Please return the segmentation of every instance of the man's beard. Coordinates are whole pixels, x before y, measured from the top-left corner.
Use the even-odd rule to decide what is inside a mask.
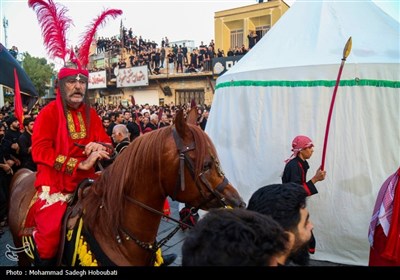
[[[302,245],[299,249],[294,252],[291,253],[288,259],[287,263],[290,265],[290,263],[292,263],[296,265],[307,266],[309,263],[310,258],[309,249],[309,244],[307,241],[306,243]]]

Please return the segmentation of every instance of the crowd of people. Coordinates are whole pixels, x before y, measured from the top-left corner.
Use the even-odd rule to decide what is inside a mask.
[[[28,106],[23,106],[23,124],[21,127],[19,120],[15,117],[13,104],[9,104],[0,109],[0,197],[0,224],[3,228],[7,223],[8,195],[8,187],[14,173],[21,168],[27,168],[33,171],[37,171],[36,163],[32,160],[32,136],[36,120],[38,116],[45,106],[37,104],[29,111]],[[117,151],[120,152],[123,147],[140,135],[172,124],[176,111],[182,109],[187,110],[191,108],[191,104],[179,105],[177,106],[172,103],[164,106],[150,105],[146,104],[127,107],[110,105],[94,105],[96,115],[101,121],[102,127]],[[198,124],[204,131],[207,121],[210,107],[205,105],[203,106],[198,105]],[[4,232],[0,229],[0,235]]]
[[[202,40],[199,46],[191,50],[184,43],[180,45],[170,43],[168,37],[162,38],[160,45],[153,40],[147,39],[143,39],[141,35],[138,36],[133,34],[132,28],[127,29],[123,26],[122,33],[122,41],[116,35],[110,38],[104,37],[99,37],[96,41],[97,46],[96,51],[98,54],[110,51],[116,54],[120,54],[123,47],[126,51],[126,55],[121,55],[119,62],[112,65],[113,68],[117,67],[121,68],[141,66],[148,66],[149,74],[160,74],[162,68],[168,68],[168,73],[192,73],[212,70],[212,59],[216,57],[237,56],[246,54],[251,47],[255,44],[255,35],[251,36],[253,43],[249,44],[249,49],[243,45],[230,48],[226,55],[224,50],[218,49],[216,51],[214,40],[211,40],[209,44],[205,44]]]

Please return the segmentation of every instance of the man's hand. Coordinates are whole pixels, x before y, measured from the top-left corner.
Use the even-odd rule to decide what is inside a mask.
[[[87,155],[89,157],[92,152],[101,151],[106,151],[107,149],[104,145],[94,142],[89,142],[85,147],[85,149],[83,153]]]
[[[108,152],[104,150],[98,150],[96,151],[92,151],[86,160],[79,163],[78,168],[79,169],[84,170],[88,170],[94,166],[98,159],[99,160],[106,159],[110,159]]]
[[[321,168],[319,168],[316,172],[316,173],[312,179],[312,181],[315,185],[316,182],[324,180],[326,176],[326,171],[321,170]]]

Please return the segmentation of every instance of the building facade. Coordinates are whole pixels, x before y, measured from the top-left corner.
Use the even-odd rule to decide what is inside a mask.
[[[216,11],[214,20],[215,32],[215,48],[224,50],[226,55],[230,49],[240,48],[244,45],[248,49],[248,35],[253,31],[257,35],[255,40],[260,40],[290,7],[283,1],[279,0],[271,0],[269,1],[217,12]]]
[[[210,106],[212,102],[215,88],[216,80],[224,71],[200,71],[189,73],[176,73],[176,65],[174,71],[170,71],[167,66],[161,68],[157,74],[153,72],[144,73],[146,77],[146,82],[135,86],[124,86],[118,85],[118,62],[124,61],[126,65],[130,65],[129,58],[132,54],[124,48],[117,52],[114,50],[92,55],[90,59],[92,71],[103,70],[105,83],[101,88],[89,89],[89,95],[92,103],[122,105],[130,105],[132,95],[134,97],[136,104],[150,104],[158,105],[169,104],[182,105],[195,100],[196,104]],[[224,50],[226,56],[229,50],[238,47],[244,47],[248,50],[248,35],[252,30],[257,36],[257,40],[261,39],[290,7],[282,0],[273,0],[269,1],[222,11],[215,12],[215,45],[214,50],[216,54],[218,49]],[[238,55],[236,59],[227,57],[219,65],[232,65],[240,59]],[[135,71],[127,67],[127,71]],[[181,42],[191,42],[189,39]],[[167,54],[171,48],[166,48]],[[223,67],[226,72],[228,67]],[[146,68],[141,72],[147,72]],[[189,44],[189,48],[193,47]]]

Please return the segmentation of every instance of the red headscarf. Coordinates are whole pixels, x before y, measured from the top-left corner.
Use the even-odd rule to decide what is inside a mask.
[[[290,161],[292,159],[296,157],[301,150],[306,148],[313,147],[314,145],[312,141],[309,137],[303,135],[299,135],[295,137],[292,142],[292,150],[290,150],[294,153],[286,160],[285,161],[286,163]]]

